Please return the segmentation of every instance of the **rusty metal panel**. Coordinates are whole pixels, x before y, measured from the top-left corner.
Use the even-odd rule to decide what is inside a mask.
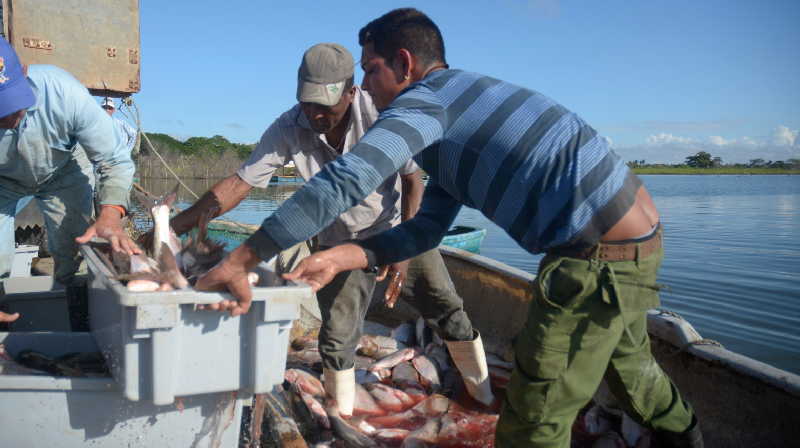
[[[3,27],[9,41],[25,64],[50,64],[58,66],[71,73],[96,95],[127,96],[140,90],[140,59],[139,0],[2,0]]]

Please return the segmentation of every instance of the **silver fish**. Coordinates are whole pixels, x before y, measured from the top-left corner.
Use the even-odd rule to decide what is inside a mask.
[[[368,370],[374,371],[381,369],[392,368],[398,364],[412,359],[421,353],[418,348],[407,348],[406,349],[400,350],[377,361],[370,366]]]
[[[421,384],[433,392],[436,392],[441,389],[441,383],[436,366],[431,359],[424,355],[419,355],[412,360],[412,364],[419,374]]]

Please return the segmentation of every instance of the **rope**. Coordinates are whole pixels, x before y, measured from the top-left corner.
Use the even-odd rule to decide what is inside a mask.
[[[192,191],[171,168],[155,148],[144,131],[142,130],[139,117],[138,107],[133,100],[132,97],[128,97],[125,102],[125,104],[132,108],[135,115],[135,119],[137,126],[138,137],[144,137],[144,141],[146,142],[150,149],[158,158],[166,169],[177,181],[180,185],[188,191],[195,199],[199,199],[199,196]]]

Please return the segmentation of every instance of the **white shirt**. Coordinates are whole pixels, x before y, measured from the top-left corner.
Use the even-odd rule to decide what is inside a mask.
[[[266,188],[275,170],[293,161],[296,171],[306,180],[310,179],[327,163],[337,158],[339,154],[326,140],[324,135],[312,130],[298,103],[278,118],[265,132],[250,157],[236,172],[244,181],[254,187]],[[400,223],[401,219],[401,188],[399,175],[407,175],[415,172],[420,168],[410,159],[399,172],[392,175],[372,193],[359,203],[341,215],[317,236],[321,246],[332,246],[347,240],[363,239],[382,232]],[[378,113],[369,95],[357,86],[351,107],[350,118],[344,138],[343,153],[348,152],[361,138],[376,120]]]

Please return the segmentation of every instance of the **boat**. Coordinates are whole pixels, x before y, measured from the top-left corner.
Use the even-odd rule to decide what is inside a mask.
[[[289,183],[302,183],[306,181],[300,176],[272,176],[269,183],[282,183],[280,184]]]
[[[486,234],[486,229],[460,225],[452,227],[441,241],[442,245],[453,247],[474,253],[479,253],[482,242]],[[221,219],[217,219],[210,222],[208,228],[211,236],[222,239],[230,243],[238,244],[245,240],[248,236],[258,229],[259,225],[245,224]]]
[[[480,253],[480,248],[487,231],[484,229],[468,226],[463,226],[459,225],[452,228],[447,232],[441,242],[442,245],[453,247],[475,253]]]
[[[779,447],[796,445],[800,431],[798,420],[800,413],[800,375],[785,371],[728,350],[718,343],[702,338],[689,322],[669,310],[656,309],[648,311],[648,330],[653,354],[661,368],[666,372],[695,411],[701,426],[706,447]],[[535,298],[531,284],[536,279],[534,275],[478,254],[446,246],[439,247],[454,285],[464,302],[464,307],[473,324],[481,333],[486,351],[502,355],[508,360],[513,360],[512,341],[527,319],[529,303]],[[366,320],[390,327],[418,318],[418,313],[401,300],[391,309],[385,307],[380,299],[373,299]],[[306,325],[315,322],[314,310],[304,308],[297,322]],[[607,389],[600,387],[593,402],[608,403],[610,396]],[[313,331],[312,327],[300,331]]]
[[[648,327],[653,353],[660,366],[670,377],[695,410],[701,425],[707,447],[793,446],[800,435],[798,420],[800,413],[800,376],[727,350],[719,344],[702,338],[689,323],[675,314],[664,310],[651,310],[648,314]],[[525,323],[530,301],[534,299],[532,284],[534,275],[478,254],[446,246],[439,247],[453,282],[475,327],[480,330],[487,352],[504,355],[508,361],[513,338]],[[385,308],[380,300],[374,300],[367,316],[368,320],[390,326],[418,317],[415,310],[401,301],[392,309]],[[263,417],[274,423],[282,419],[295,425],[282,395],[273,393],[256,396],[255,409],[267,410]],[[311,307],[304,305],[295,326],[318,325]],[[277,441],[277,446],[305,446]],[[42,299],[53,298],[44,293]]]

